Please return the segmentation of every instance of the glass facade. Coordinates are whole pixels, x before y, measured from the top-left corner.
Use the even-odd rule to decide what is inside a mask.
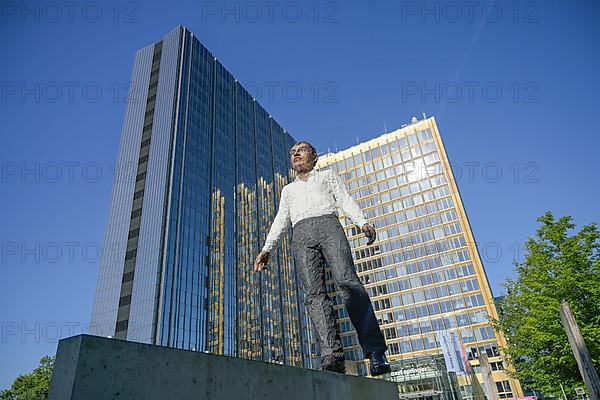
[[[376,243],[366,247],[366,238],[347,218],[341,217],[353,251],[357,272],[371,298],[378,320],[386,338],[391,361],[441,353],[435,332],[439,330],[458,330],[471,356],[478,351],[494,352],[489,361],[502,366],[504,361],[497,349],[505,344],[504,339],[494,331],[488,317],[498,318],[487,280],[445,151],[434,118],[429,118],[337,153],[321,156],[316,168],[335,170],[378,233]],[[367,369],[360,359],[361,353],[356,334],[339,297],[335,292],[331,274],[327,274],[328,289],[334,297],[347,358],[359,361],[359,374],[365,374]],[[513,391],[504,391],[501,397],[511,397],[521,391],[518,381],[508,378],[504,370],[494,371],[494,378],[499,382],[506,381]],[[476,368],[476,358],[471,357]]]
[[[128,104],[117,164],[137,166],[134,179],[115,179],[105,246],[114,250],[102,258],[92,318],[93,333],[178,348],[307,367],[313,367],[314,346],[287,236],[272,256],[269,273],[253,273],[253,263],[263,244],[278,207],[281,190],[293,174],[287,153],[295,141],[188,30],[179,26],[159,42],[137,51],[133,79],[140,101]]]

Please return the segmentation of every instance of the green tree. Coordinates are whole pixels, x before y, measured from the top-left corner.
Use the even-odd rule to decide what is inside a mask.
[[[527,238],[524,261],[515,263],[517,279],[508,279],[505,284],[508,293],[499,303],[499,321],[494,321],[496,328],[504,332],[509,346],[504,349],[515,371],[515,376],[529,388],[560,396],[560,383],[564,385],[566,392],[574,394],[574,387],[584,387],[576,362],[560,319],[559,308],[561,301],[566,300],[570,305],[596,366],[600,364],[600,237],[596,223],[584,226],[579,232],[575,232],[571,217],[565,216],[556,221],[552,213],[548,212],[536,220],[541,223],[534,237]]]
[[[44,356],[40,361],[40,365],[29,374],[21,375],[15,379],[10,389],[2,391],[0,391],[0,400],[43,400],[48,398],[48,394],[55,358],[55,357]]]

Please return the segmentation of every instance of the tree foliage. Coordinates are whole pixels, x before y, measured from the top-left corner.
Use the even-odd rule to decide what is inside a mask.
[[[29,374],[21,375],[14,381],[10,389],[2,391],[0,391],[0,400],[44,400],[48,398],[48,394],[55,358],[55,357],[44,356],[40,361],[40,365]]]
[[[573,232],[575,227],[570,216],[561,217],[556,221],[552,213],[548,212],[537,220],[541,223],[534,237],[527,238],[524,261],[516,264],[517,279],[508,279],[505,285],[508,293],[499,304],[500,321],[495,321],[496,328],[503,331],[508,342],[505,352],[516,371],[515,375],[527,387],[559,396],[561,392],[560,386],[561,382],[568,393],[574,393],[574,388],[584,386],[573,354],[561,322],[559,307],[563,299],[569,303],[596,366],[600,365],[600,235],[596,224],[585,225],[579,232]]]

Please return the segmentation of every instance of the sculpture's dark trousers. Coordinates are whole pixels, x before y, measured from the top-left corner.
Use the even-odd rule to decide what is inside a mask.
[[[358,335],[359,341],[366,359],[373,351],[383,351],[387,349],[384,337],[380,329],[369,297],[356,273],[350,247],[343,228],[336,215],[330,215],[306,218],[297,222],[293,228],[292,245],[297,268],[303,284],[306,297],[305,302],[320,344],[322,356],[331,355],[341,358],[344,354],[339,331],[331,301],[326,292],[324,273],[325,263],[330,267],[336,286]]]

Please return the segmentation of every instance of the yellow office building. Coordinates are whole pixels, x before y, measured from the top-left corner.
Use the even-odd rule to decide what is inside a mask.
[[[341,218],[351,245],[358,274],[369,294],[388,345],[390,362],[440,354],[441,350],[436,338],[436,331],[447,330],[461,334],[470,362],[482,382],[478,354],[487,353],[498,398],[509,398],[523,395],[518,381],[510,378],[506,372],[507,365],[499,349],[505,345],[505,339],[492,328],[489,318],[498,318],[490,288],[444,147],[434,118],[413,122],[397,130],[339,152],[319,156],[317,168],[335,170],[378,233],[377,242],[366,247],[366,239],[346,217]],[[358,361],[359,374],[367,371],[356,335],[339,297],[334,300],[347,359]],[[333,292],[333,282],[328,272],[328,289]]]

